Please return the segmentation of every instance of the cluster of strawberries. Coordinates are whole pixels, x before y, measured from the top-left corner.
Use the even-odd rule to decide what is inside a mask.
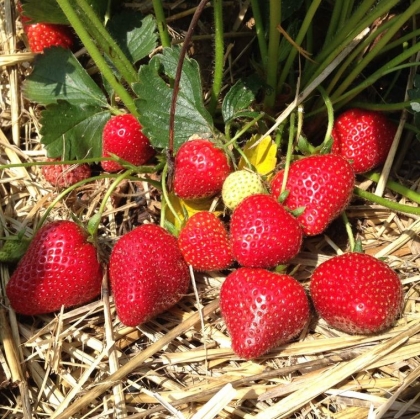
[[[310,299],[318,314],[331,326],[348,333],[368,334],[377,333],[393,325],[402,310],[403,290],[398,275],[384,263],[366,254],[353,252],[334,257],[316,267],[312,274],[308,294],[300,282],[278,268],[293,261],[300,251],[305,237],[321,234],[351,201],[356,176],[384,163],[395,135],[395,127],[383,114],[351,108],[336,119],[332,134],[333,141],[330,153],[301,157],[275,174],[268,185],[252,170],[234,170],[225,151],[209,139],[194,139],[184,142],[175,155],[173,187],[175,195],[182,200],[193,201],[220,196],[223,200],[225,223],[215,212],[199,211],[185,221],[176,237],[160,226],[152,224],[140,225],[119,239],[112,250],[107,267],[118,317],[125,325],[134,326],[147,321],[177,303],[188,291],[190,284],[190,267],[197,271],[228,271],[220,291],[220,308],[236,354],[244,358],[259,357],[278,344],[287,342],[301,333],[311,318]],[[35,235],[7,285],[7,294],[11,305],[16,312],[26,315],[36,315],[86,303],[99,296],[104,272],[97,256],[97,250],[84,229],[73,221],[54,221],[42,227]],[[145,135],[139,122],[133,115],[123,114],[109,118],[103,132],[101,168],[107,172],[118,172],[124,168],[116,159],[105,159],[113,155],[137,167],[151,161],[156,152]],[[69,28],[59,25],[32,24],[22,16],[22,24],[32,51],[38,53],[53,45],[71,48],[74,42]],[[89,164],[74,165],[57,164],[51,159],[50,164],[42,167],[42,172],[48,182],[57,187],[67,187],[92,176]]]
[[[356,175],[384,162],[395,132],[395,127],[381,114],[352,109],[342,114],[334,125],[332,153],[304,157],[292,162],[288,169],[277,172],[267,186],[256,173],[246,170],[233,170],[225,152],[208,139],[194,139],[183,143],[175,157],[173,191],[182,200],[199,200],[221,195],[229,228],[214,212],[201,211],[188,218],[176,238],[163,228],[153,224],[140,225],[120,238],[113,248],[108,265],[110,281],[118,316],[123,324],[135,326],[170,308],[188,292],[190,281],[189,266],[197,271],[230,270],[220,290],[220,309],[232,340],[232,348],[240,357],[251,358],[260,356],[277,344],[286,342],[301,333],[310,320],[310,298],[318,314],[333,327],[349,333],[377,333],[391,326],[401,312],[403,299],[402,285],[397,274],[384,263],[364,253],[349,253],[335,257],[319,265],[312,274],[309,297],[303,286],[290,275],[276,271],[277,266],[289,263],[299,252],[305,237],[321,234],[350,202]],[[17,312],[28,315],[50,312],[87,302],[100,294],[103,273],[93,244],[89,242],[86,232],[72,221],[56,221],[43,226],[35,236],[8,283],[7,294],[11,305]],[[136,118],[131,115],[113,116],[105,127],[103,137],[103,157],[115,155],[137,166],[149,161],[155,153]],[[84,165],[62,172],[64,165],[51,165],[43,172],[47,176],[57,168],[56,177],[65,175],[66,183],[81,180],[74,174]],[[115,160],[104,160],[101,167],[109,172],[123,169]]]

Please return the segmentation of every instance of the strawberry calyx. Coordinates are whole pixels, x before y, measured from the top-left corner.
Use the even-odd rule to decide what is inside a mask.
[[[7,237],[6,242],[0,250],[0,262],[9,263],[17,263],[22,257],[25,253],[28,248],[31,241],[30,239],[22,237],[23,236],[19,235],[14,237]]]

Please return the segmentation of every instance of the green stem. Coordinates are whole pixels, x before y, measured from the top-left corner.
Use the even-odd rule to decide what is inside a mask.
[[[171,47],[171,39],[169,34],[167,28],[166,20],[163,7],[161,0],[153,0],[153,7],[155,15],[157,25],[160,37],[162,47]]]
[[[349,240],[350,250],[353,251],[354,251],[355,247],[355,241],[354,236],[352,230],[351,224],[348,218],[346,213],[343,211],[341,215],[342,218],[345,225],[345,227]]]
[[[215,63],[213,79],[213,83],[211,91],[211,97],[209,107],[209,111],[213,116],[217,107],[219,95],[221,90],[223,77],[224,59],[224,43],[223,20],[223,0],[213,0],[214,19],[215,35],[214,42],[215,40],[215,56],[214,54]]]
[[[343,62],[337,70],[334,75],[326,90],[329,93],[333,91],[335,86],[342,81],[343,75],[349,67],[353,69],[355,62],[359,61],[363,51],[369,47],[376,37],[380,35],[384,31],[393,24],[392,19],[379,27],[376,31],[372,32],[359,43],[359,44],[352,52]]]
[[[326,106],[328,118],[328,123],[326,132],[325,137],[322,144],[320,148],[325,148],[330,141],[334,122],[334,109],[331,101],[324,88],[320,85],[319,84],[318,88],[324,101],[325,106]]]
[[[328,27],[325,39],[323,48],[326,48],[330,43],[338,30],[339,26],[340,17],[342,14],[342,10],[344,3],[343,1],[335,1],[331,17],[328,23]]]
[[[138,78],[136,70],[130,61],[109,33],[90,5],[88,4],[86,0],[76,0],[77,5],[80,7],[81,13],[78,15],[82,17],[82,19],[87,21],[85,25],[102,51],[107,54],[122,77],[130,84],[136,82]]]
[[[392,112],[402,110],[411,106],[412,100],[410,100],[405,102],[378,104],[377,103],[361,102],[356,101],[348,103],[349,107],[354,107],[384,112]]]
[[[241,158],[242,158],[248,169],[253,171],[257,169],[252,165],[244,151],[235,141],[233,144],[233,146],[234,148]],[[233,158],[232,160],[235,170],[237,169],[237,166],[236,162],[233,162]]]
[[[335,85],[340,82],[341,84],[341,77],[345,71],[350,66],[354,67],[354,63],[360,55],[372,42],[384,32],[394,25],[394,19],[392,19],[383,24],[363,40],[344,62],[335,74],[328,87],[326,92],[332,92]],[[404,49],[404,44],[420,35],[420,29],[415,31],[411,31],[407,34],[388,44],[378,51],[378,56],[382,55],[391,50],[402,46]],[[401,109],[399,106],[394,109]]]
[[[420,204],[420,194],[413,190],[397,182],[391,180],[387,180],[386,187],[395,192],[407,198],[412,201]],[[378,183],[380,178],[380,173],[364,173],[363,176],[368,179]]]
[[[416,29],[418,30],[413,30],[404,36],[400,37],[394,41],[385,46],[380,53],[383,54],[395,48],[401,47],[404,48],[404,44],[408,43],[410,41],[416,42],[416,38],[420,35],[420,29]]]
[[[306,10],[305,18],[302,23],[301,27],[297,36],[296,35],[295,43],[300,47],[312,23],[315,14],[322,0],[315,0],[311,2],[311,3],[307,11]],[[290,74],[292,65],[298,52],[297,48],[293,47],[290,52],[284,65],[278,81],[278,89],[280,90],[285,82],[287,78]]]
[[[83,23],[73,8],[71,0],[57,0],[57,2],[63,11],[71,25],[77,33],[88,52],[102,74],[130,112],[134,115],[138,117],[139,115],[133,99],[126,90],[123,85],[118,82],[108,64],[93,41],[90,35],[85,28]]]
[[[25,167],[29,168],[34,166],[59,165],[64,165],[69,164],[71,165],[88,163],[86,164],[96,163],[100,161],[105,161],[112,160],[118,162],[123,165],[130,165],[130,164],[121,159],[110,156],[108,157],[101,157],[89,158],[77,160],[70,160],[48,161],[33,162],[21,163],[13,163],[2,165],[0,165],[0,170],[3,170],[16,167]],[[154,166],[142,166],[128,167],[135,172],[140,174],[155,173],[159,172],[162,168],[164,163],[161,162]],[[106,175],[102,175],[98,177],[88,178],[91,179],[99,179],[104,178],[115,177],[116,175],[108,173]]]
[[[225,147],[227,147],[232,144],[233,144],[244,134],[257,122],[266,114],[262,112],[256,117],[254,119],[243,126],[240,131],[237,132],[234,137],[229,140],[229,141],[225,143]]]
[[[51,203],[48,207],[38,223],[35,229],[35,231],[42,227],[53,208],[60,202],[61,202],[63,198],[74,190],[88,183],[92,182],[96,180],[100,180],[106,177],[102,175],[98,175],[100,176],[91,177],[78,182],[72,185],[59,193],[56,197]]]
[[[343,27],[351,14],[351,13],[353,6],[353,1],[349,0],[347,0],[342,2],[343,4],[339,20],[339,27]]]
[[[387,13],[400,0],[385,0],[381,2],[371,11],[372,7],[376,0],[364,0],[351,16],[344,27],[341,27],[329,44],[321,52],[315,59],[315,64],[309,67],[303,78],[302,85],[306,86],[312,81],[317,78],[341,51],[359,34],[366,28],[370,26],[377,18]]]
[[[357,187],[353,189],[354,195],[358,196],[364,199],[383,206],[397,212],[416,215],[420,215],[420,207],[415,207],[408,205],[400,204],[378,196],[378,195],[368,192]]]
[[[294,144],[295,138],[295,113],[291,113],[289,120],[289,136],[286,155],[286,159],[284,169],[284,173],[281,190],[280,196],[282,195],[285,190],[287,182],[289,170],[290,168],[291,160],[293,153]],[[301,114],[301,112],[298,113]]]
[[[277,0],[270,0],[269,25],[268,60],[267,58],[266,75],[266,82],[270,90],[267,91],[264,100],[264,105],[266,109],[272,109],[274,106],[276,98],[277,76],[279,60],[279,55],[280,33],[277,28],[281,21],[281,1]]]
[[[263,21],[261,15],[260,4],[260,0],[251,0],[251,5],[254,19],[255,23],[255,27],[259,48],[260,53],[262,61],[263,67],[265,70],[267,69],[268,51],[267,45],[265,37],[265,33]]]
[[[169,195],[166,184],[168,172],[168,164],[165,164],[165,165],[162,172],[162,179],[161,183],[162,193],[162,201],[164,201],[172,213],[174,217],[178,222],[180,226],[182,225],[182,221],[178,215],[171,202],[169,198]],[[162,219],[159,225],[163,226],[164,225],[164,221]]]
[[[116,176],[117,177],[108,189],[103,198],[100,206],[97,213],[94,214],[88,223],[88,230],[90,234],[94,237],[96,237],[97,231],[105,210],[108,201],[115,189],[120,185],[122,181],[128,178],[133,174],[133,170],[128,170]]]
[[[392,20],[393,24],[389,25],[388,31],[382,32],[382,35],[376,44],[353,69],[349,75],[344,80],[340,80],[340,84],[331,97],[333,101],[343,93],[354,81],[358,77],[359,77],[365,67],[377,56],[390,40],[408,19],[415,15],[420,8],[420,2],[413,2],[411,6],[410,6],[400,15]]]
[[[419,64],[417,63],[408,63],[402,66],[398,67],[400,63],[405,61],[420,51],[420,43],[417,43],[389,61],[389,62],[372,74],[357,86],[354,88],[348,91],[341,96],[333,100],[336,109],[338,109],[355,97],[362,91],[376,82],[380,78],[387,74],[400,69],[404,67],[409,67],[414,66]]]

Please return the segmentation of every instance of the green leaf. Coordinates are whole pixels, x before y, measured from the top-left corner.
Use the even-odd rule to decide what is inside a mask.
[[[222,115],[225,122],[226,123],[240,116],[244,116],[243,111],[247,109],[253,102],[258,91],[262,87],[261,81],[254,76],[252,76],[245,79],[238,80],[229,90],[224,98],[222,105]]]
[[[144,134],[148,137],[155,148],[168,148],[170,109],[173,90],[168,82],[168,78],[173,81],[179,57],[179,48],[165,48],[162,54],[155,55],[148,64],[141,67],[139,74],[139,82],[133,85],[133,89],[139,98],[135,101],[139,112]],[[175,150],[191,136],[195,134],[206,138],[211,136],[215,131],[211,117],[206,109],[203,101],[201,80],[198,64],[194,59],[185,58],[180,83],[180,88],[176,104],[174,135],[174,146]]]
[[[68,25],[69,23],[65,15],[55,0],[27,0],[21,2],[24,15],[30,18],[33,23],[39,22],[46,23],[61,24]],[[90,0],[89,3],[99,16],[105,16],[107,5],[107,1],[101,0]]]
[[[68,25],[68,21],[65,15],[55,0],[42,0],[42,4],[39,0],[28,0],[22,3],[23,14],[31,19],[31,23],[41,22],[43,23],[64,24]]]
[[[102,153],[102,133],[104,125],[110,117],[110,112],[94,105],[75,105],[65,101],[60,101],[56,104],[51,104],[46,107],[41,116],[41,122],[42,126],[41,133],[42,137],[41,141],[45,146],[48,152],[48,157],[61,157],[66,160],[81,159],[89,157],[100,157]]]
[[[105,107],[108,107],[106,97],[98,86],[85,70],[70,50],[57,47],[52,47],[41,54],[35,59],[33,72],[27,77],[23,85],[24,96],[31,101],[44,105],[55,103],[59,100],[65,100],[75,105],[87,104]]]
[[[112,17],[107,26],[109,32],[132,63],[134,63],[146,57],[156,48],[158,35],[154,17],[150,15],[143,17],[141,13],[125,10],[120,13]]]
[[[99,212],[95,214],[89,219],[87,226],[87,232],[88,232],[90,236],[95,236],[97,233],[98,228],[101,221],[102,215],[102,213],[99,213]]]

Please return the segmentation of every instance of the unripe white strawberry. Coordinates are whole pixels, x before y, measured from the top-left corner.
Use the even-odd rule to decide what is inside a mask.
[[[227,208],[233,210],[242,200],[251,195],[265,193],[267,192],[259,175],[248,170],[239,170],[229,174],[229,175],[224,182],[222,190],[222,199]]]

